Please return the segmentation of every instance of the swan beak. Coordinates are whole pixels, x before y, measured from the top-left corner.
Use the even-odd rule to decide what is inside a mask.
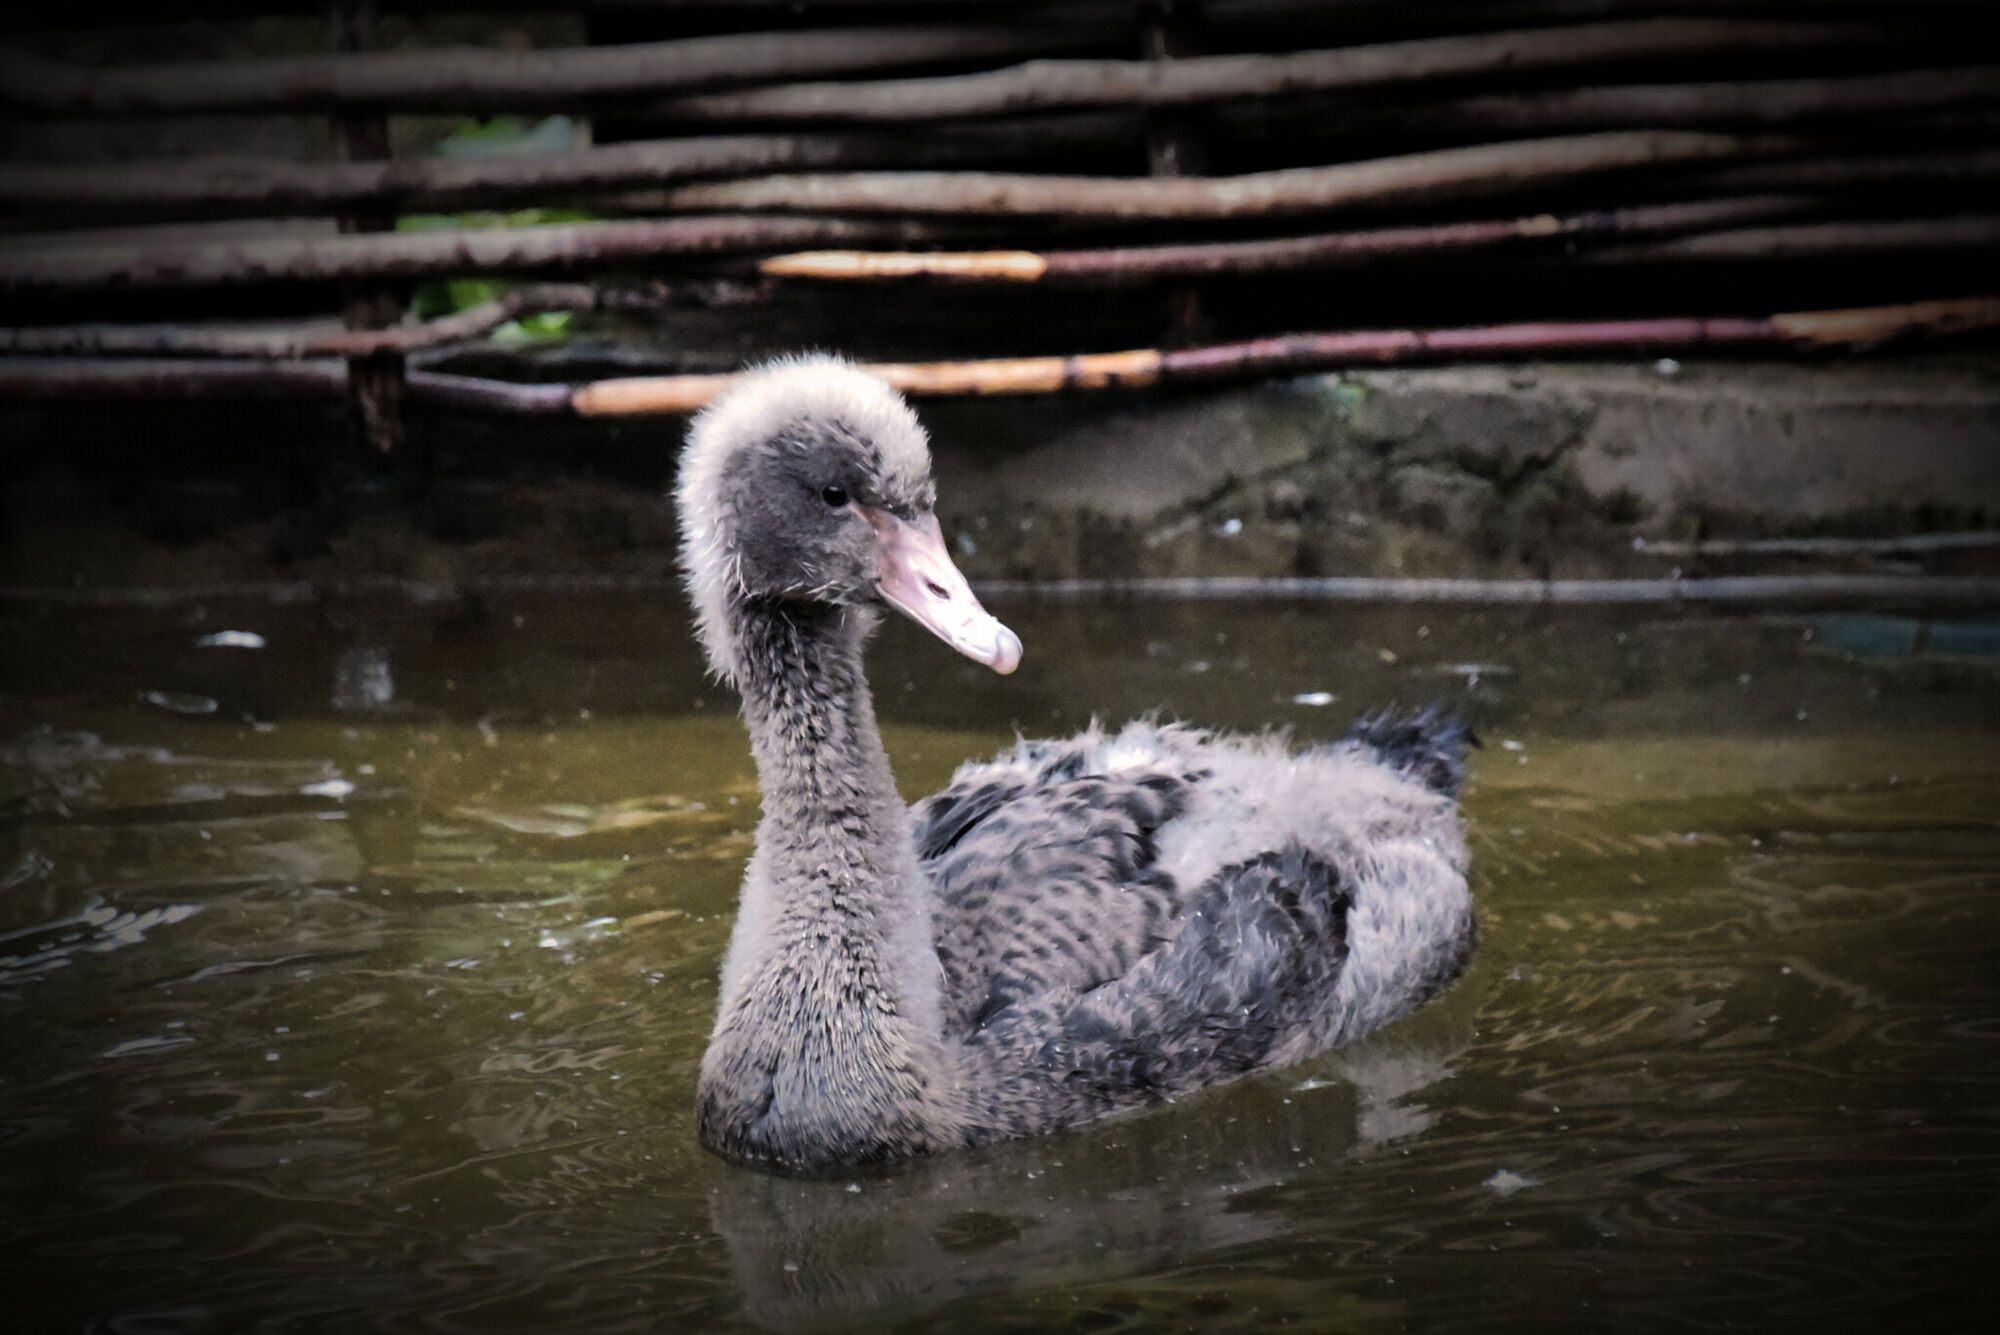
[[[881,552],[877,586],[884,599],[959,652],[1005,675],[1014,672],[1024,652],[1018,636],[984,610],[948,554],[938,519],[930,513],[910,522],[882,510],[856,505],[876,534]]]

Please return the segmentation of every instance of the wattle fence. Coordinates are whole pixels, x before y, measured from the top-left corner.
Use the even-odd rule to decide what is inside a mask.
[[[918,394],[1024,393],[1194,382],[1333,366],[1463,358],[1876,348],[1919,339],[1985,339],[2000,322],[2000,12],[1977,2],[1497,0],[1482,4],[1360,0],[1155,0],[1151,3],[693,3],[591,0],[530,20],[509,7],[337,0],[328,13],[235,0],[206,27],[212,53],[170,61],[185,23],[97,40],[90,6],[5,20],[0,62],[8,158],[0,183],[0,399],[345,395],[375,450],[400,450],[411,398],[468,411],[574,416],[692,410],[744,359],[813,341],[852,346]],[[580,375],[551,349],[589,338],[644,344],[647,375]],[[272,31],[320,51],[258,54]]]

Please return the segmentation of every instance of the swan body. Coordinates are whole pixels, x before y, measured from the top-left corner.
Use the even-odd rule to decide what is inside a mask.
[[[697,1128],[705,1146],[732,1161],[781,1172],[816,1173],[1072,1126],[1293,1061],[1360,1036],[1410,1011],[1457,976],[1474,941],[1467,850],[1455,799],[1470,732],[1441,712],[1364,720],[1342,741],[1294,752],[1272,737],[1235,737],[1144,721],[1059,742],[1025,741],[992,760],[963,766],[946,789],[910,809],[897,796],[862,670],[862,648],[883,604],[902,610],[967,655],[1009,673],[1021,658],[1020,641],[983,610],[947,556],[936,521],[926,436],[890,388],[835,358],[786,360],[745,377],[692,424],[678,488],[684,563],[699,635],[713,670],[738,688],[759,772],[764,808],[721,981],[721,999],[697,1089]]]

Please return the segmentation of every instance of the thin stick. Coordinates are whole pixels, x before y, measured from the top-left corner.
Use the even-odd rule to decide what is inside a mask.
[[[1760,319],[1658,319],[1521,324],[1453,329],[1307,333],[1172,351],[1149,349],[1068,356],[873,365],[863,368],[911,394],[945,396],[1039,393],[1197,383],[1342,366],[1393,365],[1459,358],[1501,359],[1583,353],[1679,352],[1788,347],[1797,350],[1876,346],[1893,340],[1948,336],[2000,328],[2000,296],[1895,306],[1782,314]],[[346,379],[340,362],[128,361],[0,358],[0,397],[38,401],[133,397],[267,396],[340,390]],[[577,386],[521,384],[431,372],[411,372],[411,394],[441,402],[511,412],[592,416],[693,412],[737,380],[735,375],[679,375],[609,379]]]
[[[347,383],[346,364],[338,359],[273,363],[247,360],[185,361],[146,361],[25,358],[0,358],[0,399],[28,403],[101,402],[108,400],[200,400],[216,398],[277,399],[330,396],[344,393]]]
[[[1059,108],[1184,105],[1233,99],[1384,87],[1487,74],[1549,71],[1633,60],[1652,62],[1717,55],[1783,54],[1824,47],[1868,47],[1910,38],[1908,30],[1892,24],[1759,22],[1722,19],[1661,18],[1437,38],[1285,54],[1208,56],[1168,62],[1097,60],[1038,61],[989,73],[857,83],[806,83],[680,98],[657,107],[658,114],[686,121],[911,121],[1013,114]]]
[[[1536,323],[1453,329],[1305,333],[1173,351],[1142,349],[1108,353],[954,362],[874,364],[864,368],[901,390],[916,395],[969,396],[1057,392],[1201,382],[1347,366],[1401,364],[1457,358],[1514,358],[1560,354],[1869,346],[1896,339],[1953,335],[2000,326],[2000,297],[1787,315],[1759,319],[1661,319]],[[576,387],[572,407],[582,416],[695,412],[736,380],[732,375],[671,375],[602,380]]]
[[[1220,178],[1120,178],[1007,176],[976,173],[888,173],[766,178],[682,187],[665,192],[678,207],[767,208],[781,212],[943,213],[979,217],[1050,213],[1099,218],[1236,218],[1502,193],[1644,165],[1738,159],[1793,148],[1793,140],[1665,132],[1622,132],[1447,150],[1358,163]],[[321,238],[289,236],[187,241],[79,241],[62,233],[11,237],[0,248],[0,291],[74,290],[112,283],[141,288],[277,281],[325,281],[364,276],[409,277],[468,271],[533,271],[638,259],[657,259],[818,245],[932,240],[939,233],[920,224],[823,217],[691,217]]]
[[[1992,329],[2000,324],[2000,298],[1984,297],[1926,302],[1892,307],[1871,307],[1777,314],[1769,318],[1772,326],[1781,339],[1801,345],[1831,348],[1867,349],[1907,338],[1950,337]]]
[[[1321,99],[1245,105],[1216,113],[1223,131],[1254,138],[1306,136],[1315,140],[1400,140],[1441,135],[1489,138],[1624,128],[1785,128],[1807,122],[1871,119],[1937,110],[1963,111],[2000,101],[2000,65],[1965,68],[1938,68],[1848,77],[1602,86],[1491,94],[1407,104],[1385,103],[1361,106]]]
[[[1799,150],[1802,141],[1780,136],[1740,136],[1670,131],[1624,131],[1448,149],[1367,161],[1211,178],[1146,178],[1068,177],[991,173],[887,172],[779,176],[681,186],[665,192],[672,206],[693,210],[981,216],[1067,215],[1109,219],[1236,219],[1499,195],[1636,167],[1741,160]]]
[[[238,360],[123,360],[0,358],[0,400],[41,403],[174,400],[331,398],[345,394],[348,386],[347,364],[336,358],[289,362]],[[408,371],[405,383],[411,398],[446,407],[532,416],[569,414],[570,388],[560,384],[523,384],[423,370]]]
[[[2000,215],[1982,214],[1936,219],[1904,219],[1877,221],[1837,221],[1737,229],[1631,245],[1573,257],[1569,260],[1598,266],[1675,261],[1758,261],[1893,252],[1980,250],[2000,247]]]
[[[516,383],[487,378],[424,370],[410,372],[409,385],[413,396],[437,406],[471,411],[533,416],[567,416],[571,412],[569,387],[558,383]]]
[[[112,284],[140,289],[287,281],[322,282],[362,276],[416,277],[464,272],[530,272],[644,260],[653,261],[783,249],[800,245],[907,243],[937,236],[931,228],[897,222],[795,217],[690,216],[673,218],[404,233],[304,237],[287,235],[151,243],[143,239],[75,244],[61,233],[10,237],[0,248],[0,292],[86,290]]]
[[[1659,235],[1794,216],[1823,206],[1812,196],[1767,196],[1609,210],[1563,217],[1544,214],[1521,218],[1384,228],[1273,239],[1060,251],[899,252],[817,251],[770,256],[758,262],[759,272],[775,277],[838,281],[946,280],[955,282],[1044,283],[1051,285],[1109,286],[1147,282],[1163,277],[1217,277],[1293,272],[1394,256],[1427,255],[1561,241]]]
[[[300,162],[275,159],[208,157],[83,166],[12,165],[0,178],[0,205],[28,213],[93,208],[199,209],[207,215],[272,213],[365,205],[436,209],[652,187],[703,177],[881,165],[946,166],[1040,157],[1078,146],[1099,146],[1138,140],[1137,119],[1091,113],[1055,121],[969,128],[915,139],[899,134],[735,135],[634,142],[560,152],[460,159],[434,158],[376,162]]]
[[[511,289],[493,300],[426,321],[377,330],[289,329],[207,329],[182,325],[83,325],[0,329],[0,352],[35,355],[73,355],[210,356],[278,360],[415,351],[478,338],[513,320],[537,313],[591,311],[610,305],[631,305],[631,295],[603,291],[586,284],[534,284]]]
[[[1869,195],[1885,187],[1963,187],[1975,190],[1979,181],[2000,175],[2000,148],[1983,147],[1908,150],[1890,153],[1872,152],[1806,157],[1793,160],[1697,167],[1674,186],[1677,193],[1699,191],[1718,195],[1775,191],[1809,191]]]
[[[114,114],[303,111],[367,108],[389,111],[575,109],[579,101],[652,95],[671,90],[859,73],[922,64],[1004,58],[1094,46],[1111,31],[1103,20],[1084,24],[784,30],[590,48],[526,51],[485,48],[445,48],[91,69],[46,62],[15,48],[0,49],[0,101],[35,111],[62,114]]]

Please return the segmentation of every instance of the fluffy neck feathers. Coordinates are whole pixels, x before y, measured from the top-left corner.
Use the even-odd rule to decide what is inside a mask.
[[[789,833],[799,824],[826,825],[858,842],[887,835],[868,818],[888,806],[907,830],[882,744],[862,666],[862,646],[873,617],[863,609],[750,601],[731,608],[730,637],[736,649],[736,674],[763,791],[766,821]]]
[[[873,1158],[932,1142],[952,1117],[942,1111],[934,1080],[950,1065],[940,1055],[939,973],[925,888],[911,840],[907,810],[896,792],[862,670],[860,651],[873,616],[863,610],[748,603],[730,607],[738,677],[765,807],[724,974],[722,1002],[702,1078],[701,1129],[711,1145],[727,1155],[787,1162]]]

